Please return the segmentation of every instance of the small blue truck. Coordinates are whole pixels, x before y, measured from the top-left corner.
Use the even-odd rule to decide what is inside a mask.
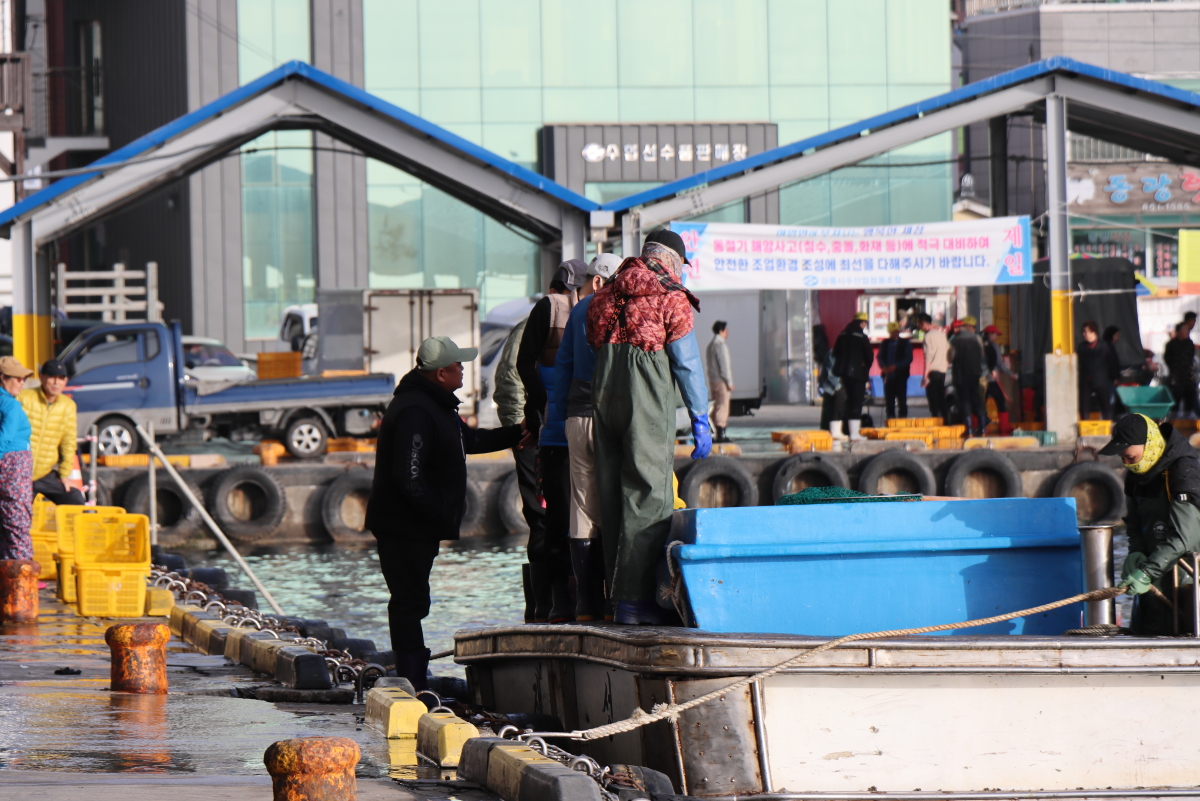
[[[111,455],[142,452],[145,448],[134,426],[153,421],[156,435],[164,434],[202,441],[212,435],[237,440],[280,438],[292,456],[303,458],[324,455],[329,437],[374,437],[396,384],[393,375],[375,374],[348,377],[275,379],[209,386],[186,378],[180,323],[101,323],[82,332],[59,356],[68,369],[69,381],[65,390],[78,405],[77,428],[82,436],[94,424],[98,426],[100,454]]]

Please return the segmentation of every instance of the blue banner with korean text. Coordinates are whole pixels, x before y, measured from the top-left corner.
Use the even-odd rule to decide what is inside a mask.
[[[997,285],[1033,282],[1029,216],[962,221],[850,228],[748,224],[671,222],[671,229],[682,235],[691,265],[685,268],[683,282],[690,290],[908,288]]]

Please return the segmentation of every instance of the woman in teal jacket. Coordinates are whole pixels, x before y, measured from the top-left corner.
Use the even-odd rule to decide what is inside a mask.
[[[0,393],[0,559],[10,560],[33,559],[33,550],[30,535],[32,496],[32,454],[30,448],[31,427],[25,412],[16,397],[24,388],[26,378],[33,373],[12,356],[0,357],[0,382],[4,391]]]

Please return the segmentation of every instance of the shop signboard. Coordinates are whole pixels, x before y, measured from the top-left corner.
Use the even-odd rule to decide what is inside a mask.
[[[973,286],[1032,283],[1032,270],[1029,217],[1022,216],[953,222],[849,228],[720,223],[671,222],[671,228],[683,237],[691,265],[685,268],[684,284],[694,291],[750,289],[899,289],[950,286]]]
[[[1070,164],[1068,175],[1068,204],[1070,212],[1091,215],[1119,215],[1200,212],[1200,168],[1189,167],[1163,162],[1127,162],[1102,164]]]

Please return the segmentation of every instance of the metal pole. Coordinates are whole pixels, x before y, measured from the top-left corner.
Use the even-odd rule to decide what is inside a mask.
[[[148,474],[149,486],[149,521],[150,537],[152,546],[158,544],[157,486],[156,477],[156,456],[151,452],[148,462],[149,468]],[[155,442],[154,424],[152,420],[148,422],[148,442]]]
[[[1046,98],[1046,149],[1049,238],[1049,257],[1051,300],[1052,353],[1064,355],[1072,354],[1074,341],[1070,289],[1069,228],[1067,204],[1067,114],[1065,97],[1058,95],[1051,95]]]
[[[97,476],[98,460],[98,426],[94,425],[89,428],[89,450],[90,454],[89,467],[89,491],[88,500],[90,504],[95,505],[96,503],[98,491]]]
[[[152,441],[144,428],[137,424],[136,429],[147,443],[153,456],[157,456],[164,468],[175,481],[178,488],[198,512],[218,540],[234,559],[277,614],[284,615],[283,610],[211,517],[200,500],[195,497],[173,466],[168,462],[156,443]]]
[[[1112,587],[1112,526],[1080,526],[1079,531],[1082,555],[1082,574],[1085,593]],[[1092,601],[1085,604],[1084,626],[1103,624],[1115,625],[1115,607],[1113,599],[1103,601]]]
[[[1200,638],[1200,577],[1200,554],[1194,552],[1191,554],[1192,564],[1193,592],[1192,590],[1193,634],[1193,638]]]

